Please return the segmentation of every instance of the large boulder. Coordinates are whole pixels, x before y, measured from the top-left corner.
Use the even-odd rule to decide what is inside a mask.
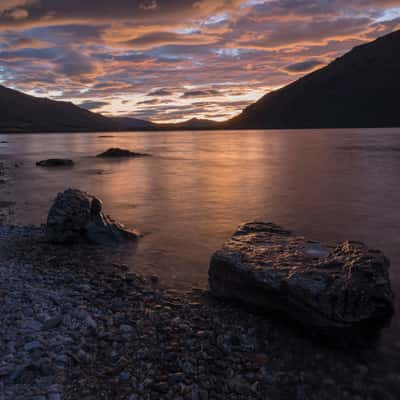
[[[119,243],[128,240],[134,240],[138,238],[139,234],[137,231],[127,230],[123,225],[118,223],[102,212],[102,202],[94,196],[82,191],[75,189],[70,189],[58,194],[49,212],[46,227],[46,235],[48,240],[55,243],[66,243],[89,242],[97,244],[104,244]]]
[[[316,242],[308,241],[303,237],[293,235],[288,231],[272,223],[252,222],[240,226],[236,233],[212,257],[209,270],[209,285],[211,291],[216,297],[239,300],[249,305],[285,316],[300,323],[313,332],[321,333],[338,338],[342,335],[349,337],[375,336],[379,329],[390,321],[393,314],[393,298],[388,271],[390,262],[380,251],[369,249],[363,243],[346,241],[334,248],[329,249]]]
[[[97,155],[96,157],[101,158],[131,158],[144,157],[149,156],[148,154],[144,153],[133,152],[129,150],[118,148],[111,148],[106,151]]]

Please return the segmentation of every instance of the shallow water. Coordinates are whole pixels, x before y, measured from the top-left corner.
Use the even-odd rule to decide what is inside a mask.
[[[393,262],[391,274],[395,291],[400,293],[400,248],[399,244],[400,224],[400,129],[364,129],[358,130],[179,132],[100,133],[0,135],[0,151],[0,155],[22,163],[15,171],[16,179],[12,195],[16,202],[15,216],[18,223],[43,223],[50,205],[57,192],[69,187],[76,187],[98,195],[105,203],[105,211],[128,226],[136,227],[146,234],[130,257],[133,268],[145,273],[157,273],[164,285],[176,287],[206,286],[209,257],[235,229],[239,223],[257,218],[275,222],[314,239],[331,242],[349,239],[364,241],[371,246],[382,249]],[[94,155],[110,147],[122,147],[135,151],[152,153],[153,157],[125,160],[97,160]],[[73,168],[48,169],[35,167],[35,161],[55,157],[73,158],[77,163]]]

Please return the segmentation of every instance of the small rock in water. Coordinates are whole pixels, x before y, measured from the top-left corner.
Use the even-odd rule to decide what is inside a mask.
[[[68,166],[73,166],[74,164],[73,160],[67,159],[46,159],[48,160],[43,160],[36,163],[37,166],[44,167],[49,167]]]
[[[102,153],[97,155],[96,157],[101,158],[127,158],[144,157],[149,156],[149,154],[143,153],[133,152],[129,150],[117,148],[111,148],[106,151]]]

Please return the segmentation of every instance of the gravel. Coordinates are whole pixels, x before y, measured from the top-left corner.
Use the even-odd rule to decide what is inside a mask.
[[[222,302],[212,297],[207,290],[176,291],[162,287],[156,276],[145,277],[135,274],[135,265],[125,265],[120,249],[85,245],[59,246],[45,243],[43,227],[0,225],[0,400],[89,400],[93,399],[158,400],[271,399],[322,400],[326,399],[393,400],[400,398],[400,346],[389,348],[383,345],[367,349],[339,349],[309,338],[311,332],[303,332],[274,317],[249,311],[236,304]]]

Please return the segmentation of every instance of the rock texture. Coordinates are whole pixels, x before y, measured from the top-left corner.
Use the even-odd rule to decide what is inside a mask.
[[[97,198],[85,192],[75,189],[69,189],[64,192],[58,194],[53,205],[49,211],[46,228],[46,234],[49,241],[56,243],[66,243],[86,241],[98,244],[118,243],[127,240],[131,240],[135,239],[139,236],[138,232],[125,229],[125,227],[112,219],[102,212],[102,202]]]
[[[102,158],[126,158],[145,157],[149,155],[144,153],[133,152],[129,150],[117,148],[111,148],[106,151],[102,153],[97,155],[97,157]]]
[[[48,167],[67,166],[73,166],[74,164],[73,160],[67,159],[46,159],[48,160],[43,160],[36,163],[37,166],[44,167]]]
[[[242,225],[229,241],[212,256],[209,272],[209,283],[212,293],[218,297],[241,300],[247,304],[286,315],[306,326],[315,328],[319,331],[333,336],[339,333],[364,334],[375,331],[389,321],[393,313],[393,296],[388,273],[389,261],[380,251],[368,249],[364,244],[357,242],[344,242],[330,251],[319,244],[291,234],[290,232],[272,223],[255,222]]]

